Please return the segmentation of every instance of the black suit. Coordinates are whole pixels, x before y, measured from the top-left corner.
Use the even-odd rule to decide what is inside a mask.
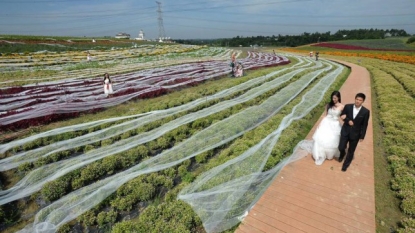
[[[338,148],[340,152],[340,160],[342,160],[346,154],[345,151],[348,142],[349,146],[345,161],[343,164],[342,170],[346,170],[352,162],[354,155],[355,150],[358,143],[360,139],[364,139],[366,132],[370,115],[370,111],[366,108],[362,106],[359,112],[353,120],[353,112],[354,104],[346,104],[341,114],[342,115],[346,115],[343,126],[342,126],[339,146]],[[349,121],[353,121],[354,125],[352,126],[349,125]]]

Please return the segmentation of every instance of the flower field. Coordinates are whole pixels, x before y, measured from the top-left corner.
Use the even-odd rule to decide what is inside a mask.
[[[229,74],[230,70],[228,63],[221,61],[206,61],[173,66],[166,68],[158,68],[113,76],[114,88],[114,97],[108,98],[104,95],[103,90],[102,78],[97,78],[86,80],[75,79],[42,83],[20,87],[15,87],[5,88],[0,90],[0,117],[1,121],[0,126],[0,130],[13,130],[35,125],[43,124],[66,117],[74,117],[85,111],[93,112],[129,101],[136,98],[151,98],[169,92],[170,90],[180,88],[184,86],[195,85],[210,79],[218,78]],[[285,58],[250,52],[247,58],[239,60],[247,70],[271,66],[286,64],[290,61]]]
[[[121,48],[127,48],[131,46],[131,40],[124,40],[105,38],[94,38],[95,42],[93,42],[92,38],[66,37],[55,37],[33,36],[11,35],[2,35],[0,42],[0,46],[2,54],[23,53],[27,53],[43,51],[59,52],[76,51],[84,51],[90,49],[108,50],[114,47]],[[156,44],[154,43],[144,43],[147,44]]]
[[[338,64],[324,60],[318,62],[298,56],[248,52],[248,57],[237,57],[249,72],[241,78],[229,78],[229,55],[237,51],[220,51],[213,49],[211,53],[215,59],[188,62],[113,75],[115,94],[112,98],[103,98],[101,78],[81,79],[69,78],[1,89],[2,112],[1,121],[4,127],[12,126],[17,130],[23,124],[56,114],[71,114],[99,110],[96,114],[97,119],[82,120],[92,114],[80,115],[61,126],[49,130],[45,128],[0,145],[0,170],[5,182],[0,193],[0,217],[3,223],[0,227],[6,232],[12,229],[27,232],[41,229],[62,232],[98,231],[115,232],[213,232],[230,231],[239,222],[238,217],[254,204],[257,197],[281,168],[278,164],[285,164],[295,146],[308,132],[321,113],[323,99],[340,86],[347,76],[348,70]],[[106,113],[124,106],[136,111],[109,117]],[[34,124],[45,124],[49,121],[39,121]]]
[[[111,74],[124,73],[145,69],[197,61],[212,60],[224,60],[230,57],[229,50],[221,48],[210,48],[197,46],[175,45],[162,46],[156,45],[141,45],[128,48],[114,48],[110,50],[67,51],[58,53],[45,50],[26,54],[22,53],[15,53],[8,55],[2,55],[0,62],[0,71],[4,72],[0,79],[0,87],[14,86],[18,85],[35,84],[40,81],[74,78],[80,79],[101,76],[106,72]],[[91,53],[91,61],[86,61],[87,51]]]
[[[385,52],[369,50],[364,50],[351,52],[347,51],[320,50],[319,51],[320,55],[340,56],[345,57],[357,57],[372,58],[396,62],[406,63],[415,65],[415,59],[414,52],[408,52],[404,53],[400,52]],[[311,46],[306,49],[286,48],[282,49],[287,52],[290,52],[307,54],[311,47]]]
[[[379,119],[383,132],[382,143],[385,149],[385,153],[391,169],[393,177],[391,181],[391,188],[396,191],[396,194],[401,201],[400,208],[408,216],[401,221],[402,226],[397,232],[411,232],[415,231],[415,200],[414,175],[415,143],[415,131],[413,126],[415,123],[415,85],[414,72],[415,70],[413,66],[385,61],[383,62],[368,60],[365,65],[371,73],[373,77],[373,85],[376,95],[378,101],[377,106],[379,109]]]
[[[29,67],[50,66],[48,68],[53,65],[66,65],[61,68],[69,69],[71,64],[76,64],[80,62],[87,62],[86,57],[89,51],[91,54],[92,61],[122,60],[126,63],[125,59],[132,58],[145,57],[150,58],[155,55],[159,55],[173,53],[182,53],[197,50],[201,47],[197,46],[171,45],[166,46],[150,45],[133,45],[126,48],[124,47],[115,47],[103,50],[98,47],[94,47],[85,51],[64,51],[58,52],[46,50],[34,52],[12,53],[3,55],[0,61],[0,67],[7,70],[11,67],[15,68],[20,67]],[[58,66],[54,69],[58,69],[61,67]]]
[[[415,50],[415,46],[407,44],[406,41],[409,39],[404,37],[402,38],[389,38],[373,40],[374,39],[358,40],[350,40],[336,41],[335,44],[341,44],[345,45],[362,47],[370,49],[388,51],[386,50],[392,51]]]
[[[409,48],[403,49],[387,48],[367,47],[356,45],[349,44],[343,43],[335,43],[323,42],[325,43],[320,43],[312,45],[314,47],[320,47],[336,49],[345,50],[364,50],[383,51],[392,51],[411,52],[415,52],[415,49],[407,49]]]
[[[392,173],[392,177],[382,181],[398,198],[400,214],[389,219],[385,202],[391,205],[396,201],[376,193],[377,231],[415,232],[414,156],[415,82],[414,54],[403,46],[379,44],[369,41],[325,43],[325,47],[309,46],[283,49],[288,52],[301,53],[305,56],[282,54],[278,56],[263,52],[244,52],[232,49],[176,45],[121,45],[112,47],[108,41],[94,48],[88,47],[93,57],[92,62],[86,62],[86,53],[81,49],[84,42],[76,43],[81,47],[70,51],[55,45],[53,51],[45,51],[2,54],[0,58],[0,131],[2,135],[0,149],[0,232],[32,232],[43,229],[53,232],[211,232],[232,232],[244,214],[255,202],[267,185],[285,164],[295,159],[293,149],[303,139],[320,115],[324,100],[332,90],[339,89],[347,75],[347,69],[324,59],[334,56],[366,67],[371,72],[373,89],[374,122],[379,129],[376,144],[382,151],[375,155],[375,160],[387,160],[388,168],[375,166],[375,172]],[[229,59],[233,53],[249,72],[241,78],[229,78]],[[105,98],[102,85],[102,74],[109,71],[114,82],[115,97]],[[307,57],[308,52],[317,49],[321,54],[319,63]],[[40,44],[35,40],[28,44]]]

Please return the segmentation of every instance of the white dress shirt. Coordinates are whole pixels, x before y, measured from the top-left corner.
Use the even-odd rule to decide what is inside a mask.
[[[358,108],[357,109],[355,105],[354,104],[353,111],[353,119],[355,119],[355,118],[359,112],[362,106],[361,106]]]

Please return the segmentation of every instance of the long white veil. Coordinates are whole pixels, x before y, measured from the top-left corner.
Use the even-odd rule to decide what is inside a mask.
[[[7,190],[0,191],[0,205],[29,195],[40,190],[45,183],[58,178],[74,170],[104,157],[127,150],[140,144],[150,141],[179,126],[249,100],[286,82],[309,66],[310,72],[291,83],[257,106],[250,107],[208,127],[179,144],[129,169],[74,191],[45,207],[36,214],[35,221],[19,232],[55,232],[58,227],[70,221],[98,204],[125,183],[139,175],[159,171],[176,165],[203,152],[220,146],[240,136],[259,125],[277,113],[283,107],[303,91],[323,73],[327,73],[305,95],[301,101],[283,121],[277,130],[235,160],[230,161],[201,175],[191,186],[187,187],[180,193],[179,197],[192,205],[203,221],[205,228],[208,232],[216,232],[234,226],[243,214],[249,209],[283,165],[300,157],[294,156],[283,161],[275,168],[266,172],[262,172],[270,151],[278,140],[280,134],[293,120],[300,119],[319,103],[326,90],[344,68],[334,63],[321,61],[310,67],[310,60],[299,58],[300,62],[295,70],[285,70],[285,74],[271,81],[263,82],[283,71],[277,71],[210,96],[175,108],[131,116],[123,118],[125,122],[77,139],[67,140],[22,153],[0,161],[0,168],[6,170],[28,161],[32,161],[60,150],[76,147],[85,140],[89,144],[137,127],[140,121],[150,122],[178,112],[186,111],[205,101],[225,97],[241,90],[249,89],[246,93],[234,99],[220,102],[208,108],[180,117],[153,130],[115,143],[110,146],[97,149],[73,158],[46,165],[31,172],[13,187]],[[5,151],[40,137],[57,134],[70,130],[86,128],[108,122],[116,122],[118,118],[58,129],[0,146],[0,151]],[[220,207],[213,211],[215,205]]]

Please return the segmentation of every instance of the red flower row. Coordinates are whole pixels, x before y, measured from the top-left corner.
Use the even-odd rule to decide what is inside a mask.
[[[319,47],[323,47],[336,49],[347,50],[365,50],[384,51],[395,51],[410,52],[414,52],[415,50],[392,49],[380,48],[370,48],[359,46],[350,45],[337,43],[331,43],[323,42],[325,43],[320,43],[312,45],[312,46]]]

